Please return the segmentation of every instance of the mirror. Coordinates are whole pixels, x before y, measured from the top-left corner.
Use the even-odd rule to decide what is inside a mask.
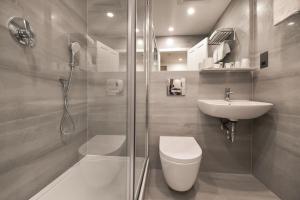
[[[187,52],[185,51],[171,51],[169,52],[160,52],[160,71],[185,71],[187,68]]]
[[[249,0],[195,0],[191,1],[181,0],[153,0],[153,9],[152,9],[154,33],[154,38],[157,50],[156,54],[157,62],[153,62],[152,71],[198,71],[204,68],[219,68],[240,66],[241,61],[249,58],[250,22]],[[245,19],[242,24],[238,22],[241,18]]]

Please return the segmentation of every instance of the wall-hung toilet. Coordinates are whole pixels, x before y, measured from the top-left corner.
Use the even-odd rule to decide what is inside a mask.
[[[164,176],[167,183],[173,190],[182,192],[191,189],[195,182],[197,178],[201,160],[202,156],[202,151],[199,145],[193,137],[178,137],[160,136],[159,149],[161,163]]]

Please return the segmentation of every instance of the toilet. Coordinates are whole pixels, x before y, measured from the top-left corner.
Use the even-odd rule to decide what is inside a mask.
[[[202,151],[200,146],[193,137],[186,137],[160,136],[159,147],[159,151],[162,168],[164,177],[169,187],[176,191],[182,192],[190,190],[194,184],[197,178],[201,160],[202,156]]]

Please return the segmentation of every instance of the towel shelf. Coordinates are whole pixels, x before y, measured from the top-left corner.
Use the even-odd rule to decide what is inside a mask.
[[[258,70],[258,68],[250,67],[252,68],[206,68],[200,69],[200,73],[214,73],[235,72],[250,72]]]
[[[228,40],[229,37],[233,35],[233,39],[231,39],[228,41],[235,40],[235,32],[234,28],[224,28],[222,29],[218,29],[213,32],[209,38],[209,43],[207,44],[212,45],[219,45],[223,42]]]

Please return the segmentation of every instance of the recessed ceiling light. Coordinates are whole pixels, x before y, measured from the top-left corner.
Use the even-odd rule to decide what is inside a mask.
[[[189,15],[193,15],[195,13],[195,9],[192,7],[191,7],[187,9],[187,14]]]
[[[181,58],[179,58],[178,61],[183,61],[183,59]]]
[[[140,31],[137,27],[136,29],[136,33],[139,33]]]
[[[173,32],[174,31],[174,27],[170,26],[168,29],[169,32]]]
[[[112,18],[114,17],[114,13],[110,12],[108,12],[106,13],[107,17]]]
[[[169,45],[171,45],[175,42],[174,41],[172,38],[168,38],[166,42],[168,46]]]
[[[295,25],[295,22],[290,22],[289,21],[288,26],[292,26]]]
[[[56,15],[52,14],[51,17],[51,19],[55,20],[57,17]]]

